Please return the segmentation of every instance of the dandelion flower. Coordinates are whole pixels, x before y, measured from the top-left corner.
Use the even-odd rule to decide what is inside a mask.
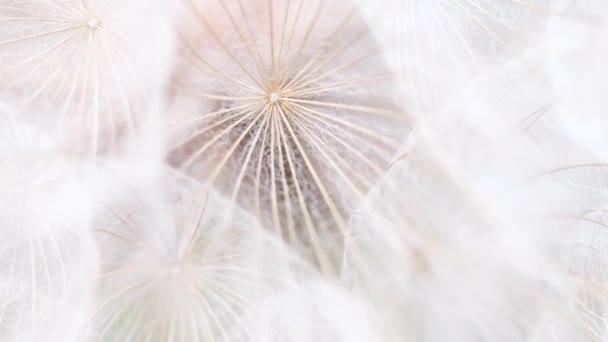
[[[102,268],[99,280],[97,303],[91,315],[90,338],[97,341],[227,341],[238,331],[242,333],[244,341],[257,341],[243,321],[243,316],[255,310],[257,302],[285,285],[286,270],[291,270],[288,255],[281,244],[261,232],[252,217],[236,208],[231,209],[232,204],[221,195],[212,192],[205,198],[204,209],[199,216],[190,211],[196,201],[191,182],[179,179],[170,181],[158,190],[137,192],[110,207],[107,217],[100,221],[97,229]]]
[[[19,341],[51,339],[61,336],[63,341],[74,341],[83,322],[92,285],[96,257],[92,237],[88,229],[92,211],[91,203],[84,196],[86,188],[70,170],[67,162],[55,157],[52,142],[33,127],[23,124],[6,110],[0,114],[0,228],[3,238],[0,244],[0,339],[8,341]]]
[[[382,173],[410,129],[406,116],[391,100],[392,74],[383,61],[382,52],[353,4],[324,1],[222,1],[207,3],[187,0],[183,2],[184,11],[180,44],[182,57],[173,80],[175,101],[171,118],[172,140],[169,153],[171,163],[208,186],[213,186],[256,215],[264,224],[295,246],[305,247],[327,273],[334,273],[339,262],[342,236],[347,234],[345,223],[350,209]]]
[[[162,103],[161,96],[170,56],[171,37],[169,7],[162,1],[122,1],[108,0],[96,1],[80,0],[69,2],[57,0],[23,1],[1,0],[0,5],[0,74],[3,80],[0,94],[17,102],[19,113],[25,113],[33,108],[56,112],[54,116],[36,116],[30,120],[37,125],[56,130],[62,147],[71,152],[78,146],[75,152],[95,155],[122,148],[136,133],[141,133],[143,123],[157,116],[155,112]],[[155,93],[156,98],[144,98]]]

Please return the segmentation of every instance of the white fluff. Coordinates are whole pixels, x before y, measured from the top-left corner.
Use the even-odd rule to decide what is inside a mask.
[[[84,314],[91,296],[97,260],[90,228],[93,212],[91,200],[86,196],[86,184],[76,172],[75,166],[56,156],[52,141],[35,129],[18,121],[9,110],[0,112],[0,149],[2,153],[0,160],[0,188],[1,218],[0,231],[3,237],[0,246],[0,338],[9,341],[38,341],[48,338],[66,341],[75,341],[81,325],[85,320]]]
[[[233,0],[224,2],[184,1],[185,14],[180,43],[182,49],[180,62],[174,80],[175,102],[171,117],[175,133],[170,145],[169,156],[172,163],[194,177],[222,191],[257,216],[271,229],[298,248],[305,248],[327,273],[337,273],[348,214],[371,186],[382,174],[411,127],[407,115],[391,98],[396,76],[383,61],[383,53],[355,4],[350,1],[299,1],[251,2],[246,4]]]
[[[30,1],[1,0],[0,7],[0,70],[3,76],[2,95],[14,103],[20,114],[32,116],[31,123],[54,131],[65,152],[87,156],[136,150],[141,153],[141,140],[132,141],[135,136],[147,134],[147,125],[158,122],[160,106],[164,105],[163,92],[172,57],[172,6],[166,1],[125,1],[107,0],[97,1],[81,0],[70,2],[56,0]],[[42,109],[56,113],[53,117],[35,114]]]
[[[608,118],[606,111],[608,4],[599,0],[0,0],[0,305],[0,341],[295,341],[527,341],[608,341]]]

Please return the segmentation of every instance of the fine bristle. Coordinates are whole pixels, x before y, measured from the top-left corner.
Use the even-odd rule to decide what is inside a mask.
[[[0,0],[0,341],[13,342],[347,342],[467,342],[476,341],[575,342],[608,341],[608,125],[606,88],[608,83],[608,3],[603,0]]]

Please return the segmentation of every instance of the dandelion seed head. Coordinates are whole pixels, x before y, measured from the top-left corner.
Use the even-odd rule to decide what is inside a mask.
[[[440,108],[442,102],[451,99],[451,91],[474,79],[471,76],[487,68],[491,69],[507,61],[538,40],[540,34],[560,1],[544,0],[477,0],[473,1],[445,0],[432,0],[425,2],[414,0],[392,0],[380,2],[372,0],[357,0],[362,10],[387,52],[389,63],[402,79],[401,88],[396,90],[398,95],[408,103],[408,108],[413,112],[420,109],[422,117],[429,112],[428,108]]]
[[[382,52],[352,2],[303,1],[244,3],[233,0],[210,5],[196,1],[184,1],[184,21],[191,21],[187,31],[180,34],[183,50],[174,79],[175,99],[172,114],[173,126],[168,158],[172,164],[203,183],[218,189],[261,219],[265,226],[296,245],[311,247],[326,269],[335,256],[321,256],[325,250],[337,255],[348,212],[388,164],[410,127],[404,111],[390,98],[393,76],[384,63]]]
[[[12,109],[0,114],[0,223],[0,235],[11,237],[0,241],[0,339],[12,341],[22,336],[26,340],[56,339],[59,329],[66,341],[71,341],[84,317],[79,315],[86,309],[95,271],[95,253],[87,225],[92,215],[92,207],[89,201],[80,197],[85,191],[84,182],[74,176],[66,161],[56,156],[55,144],[44,132],[20,120]],[[69,307],[71,314],[64,314]]]
[[[157,189],[133,190],[130,195],[97,222],[101,262],[104,266],[99,277],[99,286],[96,304],[91,313],[91,336],[100,341],[135,340],[150,336],[152,341],[169,341],[228,340],[232,333],[244,329],[241,316],[254,311],[256,302],[269,295],[271,290],[283,285],[282,275],[277,270],[285,266],[285,253],[279,243],[257,228],[255,221],[249,214],[235,207],[221,195],[214,192],[209,193],[205,206],[199,217],[192,217],[197,210],[193,189],[195,183],[178,176],[171,176],[171,181]],[[253,341],[247,330],[243,334]]]
[[[7,82],[3,82],[4,94],[13,97],[19,112],[53,135],[62,151],[71,154],[88,157],[105,154],[132,152],[136,147],[134,141],[142,139],[145,130],[162,101],[144,100],[145,94],[151,92],[161,93],[168,74],[171,42],[170,19],[170,6],[164,1],[149,2],[140,0],[123,2],[111,0],[94,1],[77,0],[68,4],[55,0],[41,1],[24,1],[18,5],[3,3],[0,18],[0,69]],[[37,114],[37,108],[43,108],[55,114],[51,116]]]

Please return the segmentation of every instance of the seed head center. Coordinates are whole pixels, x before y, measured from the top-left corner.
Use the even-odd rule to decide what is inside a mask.
[[[269,100],[271,104],[275,104],[281,101],[281,97],[278,93],[274,92],[269,95]]]
[[[87,21],[87,25],[90,30],[95,30],[100,27],[100,22],[99,18],[91,18]]]

